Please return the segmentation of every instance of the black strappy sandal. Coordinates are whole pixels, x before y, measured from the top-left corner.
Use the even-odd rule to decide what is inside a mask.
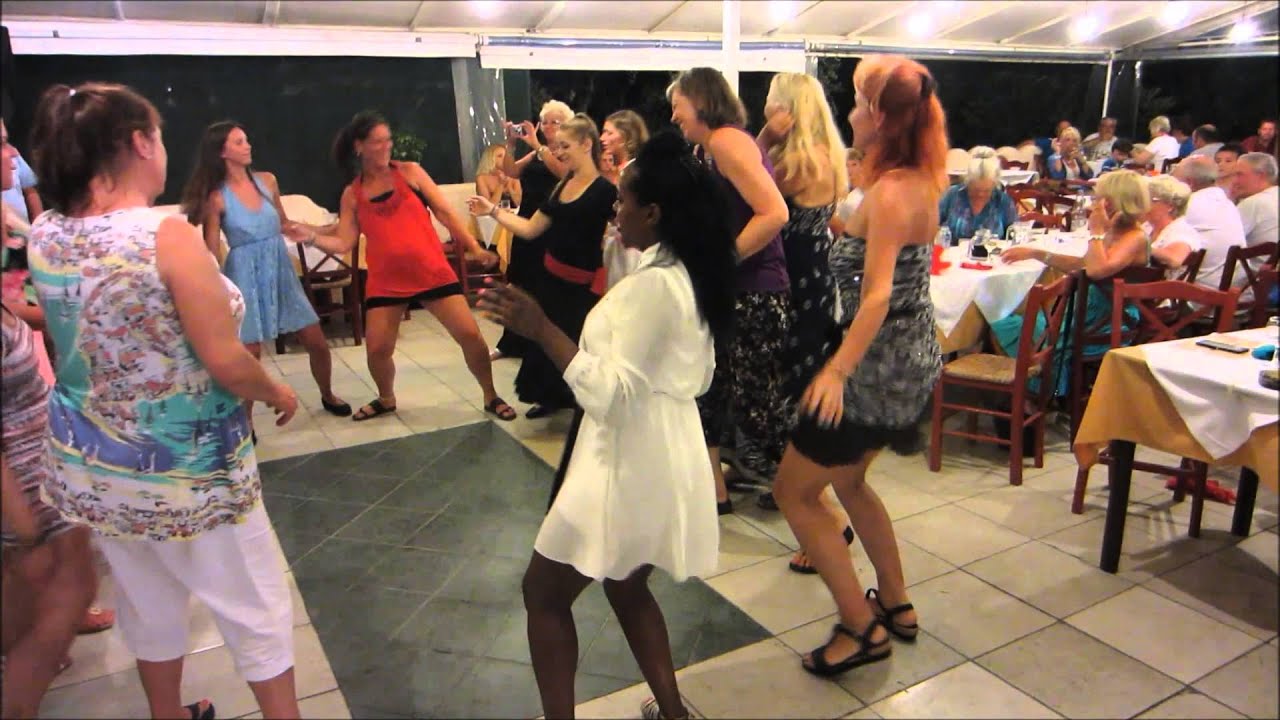
[[[492,414],[500,420],[506,422],[510,422],[515,420],[517,416],[516,410],[500,397],[496,397],[484,406],[484,411],[489,414]]]
[[[790,570],[799,574],[811,575],[819,573],[817,568],[811,564],[809,565],[801,565],[793,560],[789,564]],[[855,538],[854,532],[851,526],[846,526],[842,534],[847,545],[852,545]],[[803,550],[798,552],[804,552]]]
[[[381,398],[375,398],[351,417],[354,422],[363,422],[385,414],[396,412],[396,406],[388,407],[382,403]],[[365,407],[369,408],[372,412],[365,413]]]
[[[866,598],[872,605],[873,610],[891,634],[900,639],[907,642],[914,642],[917,638],[919,630],[918,624],[914,623],[908,624],[899,622],[894,618],[899,614],[915,609],[911,603],[907,603],[891,608],[886,608],[881,601],[878,592],[874,587],[866,591]]]
[[[876,627],[885,627],[880,618],[874,618],[863,632],[858,634],[838,622],[833,628],[832,641],[810,652],[808,664],[802,660],[802,667],[812,674],[822,677],[833,677],[858,667],[888,659],[892,653],[891,639],[886,632],[886,638],[876,644],[871,641],[871,636]],[[837,634],[843,634],[859,642],[859,650],[848,658],[832,665],[825,658],[825,651],[831,644]]]
[[[214,705],[211,703],[201,712],[199,702],[185,706],[185,709],[189,711],[192,720],[215,720],[216,716]]]

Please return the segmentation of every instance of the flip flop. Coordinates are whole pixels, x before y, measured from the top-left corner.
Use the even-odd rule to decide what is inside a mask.
[[[77,629],[77,634],[82,635],[94,634],[108,630],[114,626],[115,618],[114,611],[92,606],[86,612]]]
[[[339,417],[347,417],[352,415],[352,410],[351,405],[345,402],[337,403],[330,403],[322,397],[321,400],[323,409],[332,414]]]
[[[216,720],[216,715],[214,705],[210,702],[202,713],[200,709],[200,703],[195,703],[185,706],[185,709],[189,711],[192,720]]]
[[[484,406],[485,412],[493,415],[504,422],[510,422],[516,419],[517,415],[516,410],[500,397],[496,397]]]
[[[365,414],[365,408],[361,408],[357,414],[352,416],[352,420],[356,422],[362,422],[386,414],[396,412],[395,405],[389,408],[382,403],[380,398],[376,398],[369,402],[365,407],[369,408],[373,411]]]

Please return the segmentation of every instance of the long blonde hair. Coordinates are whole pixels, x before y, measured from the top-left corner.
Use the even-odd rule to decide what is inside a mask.
[[[477,176],[491,174],[498,168],[496,158],[498,151],[505,150],[505,144],[494,144],[485,148],[479,161],[476,172]]]
[[[815,77],[799,73],[779,73],[772,78],[766,103],[779,106],[789,112],[794,121],[794,125],[780,144],[774,146],[769,153],[776,175],[781,182],[803,184],[822,181],[823,170],[817,158],[820,153],[826,155],[829,161],[837,193],[848,185],[848,174],[845,159],[846,149],[836,125],[821,84]]]

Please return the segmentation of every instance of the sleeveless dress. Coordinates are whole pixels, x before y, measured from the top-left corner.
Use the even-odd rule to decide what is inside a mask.
[[[835,350],[841,339],[836,325],[835,290],[836,286],[830,270],[829,257],[833,241],[828,227],[834,211],[834,205],[807,207],[796,205],[791,198],[786,198],[790,219],[781,232],[791,286],[791,323],[784,355],[786,375],[782,384],[789,417],[815,374]]]
[[[811,460],[825,466],[856,464],[866,452],[887,447],[904,456],[916,452],[922,444],[918,422],[926,409],[942,367],[929,288],[932,249],[930,245],[911,245],[901,248],[895,264],[893,282],[886,319],[856,368],[845,381],[842,424],[833,429],[820,428],[809,414],[799,416],[791,439],[795,448]],[[829,260],[837,291],[842,336],[855,317],[860,303],[865,264],[866,244],[863,238],[845,237],[834,241]]]
[[[36,521],[41,542],[74,526],[55,507],[46,501],[48,489],[54,481],[48,430],[48,406],[49,386],[40,371],[36,335],[29,326],[3,307],[0,349],[3,353],[2,378],[0,385],[0,409],[3,413],[3,423],[0,427],[0,448]],[[4,546],[17,545],[17,539],[6,527],[0,537]]]
[[[514,237],[511,244],[510,255],[506,274],[509,282],[528,291],[533,291],[541,273],[545,243],[542,238],[526,239]],[[531,218],[549,199],[559,180],[545,163],[535,156],[519,175],[522,188],[522,202],[516,214],[522,218]],[[532,346],[531,341],[505,329],[495,349],[507,357],[522,358]]]
[[[261,486],[246,414],[239,398],[214,382],[186,339],[173,300],[156,269],[156,231],[166,215],[141,206],[78,219],[47,211],[32,228],[30,259],[36,290],[57,350],[57,381],[49,405],[49,423],[56,477],[49,490],[56,507],[104,536],[130,540],[162,541],[191,538],[225,524],[241,523],[260,502]],[[231,281],[223,277],[237,323],[246,312],[242,295]]]
[[[292,244],[285,241],[280,230],[281,220],[268,190],[256,176],[253,181],[260,195],[261,206],[256,212],[248,208],[227,184],[221,188],[224,204],[221,226],[230,247],[222,271],[240,290],[244,298],[246,311],[239,335],[243,343],[267,342],[317,323],[319,319],[304,292],[289,255]]]
[[[357,217],[360,229],[367,241],[366,254],[368,273],[366,284],[366,308],[406,303],[415,299],[431,299],[461,293],[458,277],[445,255],[441,241],[432,223],[430,210],[413,190],[393,162],[391,173],[393,188],[390,194],[376,200],[365,197],[361,177],[354,181],[353,190],[357,198]]]

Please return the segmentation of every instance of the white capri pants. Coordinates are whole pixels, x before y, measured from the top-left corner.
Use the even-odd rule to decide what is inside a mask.
[[[116,580],[117,618],[127,647],[140,661],[159,662],[181,658],[188,653],[189,599],[192,594],[209,608],[243,678],[249,682],[268,681],[294,666],[292,599],[285,575],[286,563],[264,507],[261,502],[238,524],[223,524],[190,540],[155,541],[100,538],[98,542]]]

